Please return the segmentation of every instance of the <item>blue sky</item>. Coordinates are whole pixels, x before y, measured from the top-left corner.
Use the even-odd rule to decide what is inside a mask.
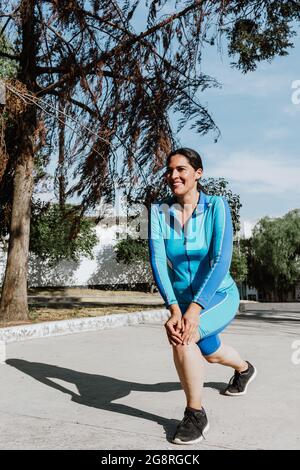
[[[259,65],[257,70],[246,75],[231,67],[225,50],[221,58],[214,47],[207,48],[203,57],[202,71],[217,78],[222,84],[222,89],[210,89],[199,97],[208,107],[222,134],[217,143],[213,143],[213,136],[198,137],[194,132],[185,130],[181,134],[181,141],[198,150],[202,154],[204,169],[203,177],[223,177],[228,180],[231,189],[240,195],[242,205],[241,212],[241,219],[253,222],[266,215],[273,217],[281,216],[292,209],[300,207],[299,121],[300,117],[300,106],[292,103],[292,81],[300,79],[299,55],[300,49],[300,41],[298,36],[295,41],[295,46],[287,57],[278,57],[270,63],[265,62]]]

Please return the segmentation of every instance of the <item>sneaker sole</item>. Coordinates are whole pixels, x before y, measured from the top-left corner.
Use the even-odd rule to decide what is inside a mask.
[[[183,441],[178,438],[173,439],[172,442],[176,444],[187,445],[195,444],[201,442],[203,440],[203,436],[201,435],[200,437],[191,441]],[[207,432],[209,429],[209,423],[207,423],[207,424],[203,431],[203,434],[207,433]]]
[[[228,392],[230,391],[225,391],[224,394],[230,396],[238,396],[245,395],[247,392],[248,385],[254,380],[257,375],[257,371],[255,367],[254,369],[254,373],[247,383],[244,391],[242,392],[234,393]]]

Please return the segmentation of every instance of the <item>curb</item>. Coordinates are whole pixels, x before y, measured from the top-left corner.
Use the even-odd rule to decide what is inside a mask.
[[[158,309],[130,313],[106,315],[99,317],[80,318],[74,319],[45,322],[27,325],[23,325],[1,328],[0,331],[0,342],[5,344],[45,337],[57,336],[97,330],[107,329],[125,326],[130,326],[139,324],[160,322],[169,318],[168,309]]]
[[[140,311],[132,313],[116,314],[107,315],[99,317],[86,317],[74,319],[53,321],[44,322],[27,325],[23,325],[0,328],[0,343],[5,344],[39,338],[64,335],[83,332],[92,331],[139,324],[166,321],[169,317],[169,313],[167,309],[154,309],[152,310]],[[239,309],[240,312],[245,310],[241,310],[241,303]]]

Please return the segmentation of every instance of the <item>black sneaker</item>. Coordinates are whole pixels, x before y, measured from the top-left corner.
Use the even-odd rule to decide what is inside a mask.
[[[225,390],[224,394],[232,396],[241,395],[246,395],[247,391],[248,384],[253,381],[257,374],[257,371],[253,365],[247,361],[248,365],[248,369],[240,374],[237,370],[235,372],[232,378],[231,378],[227,387]]]
[[[184,417],[177,427],[177,429],[173,438],[172,442],[176,444],[194,444],[200,442],[204,438],[203,434],[207,432],[209,428],[208,420],[205,412],[203,408],[199,411],[192,411],[186,407],[184,414]]]

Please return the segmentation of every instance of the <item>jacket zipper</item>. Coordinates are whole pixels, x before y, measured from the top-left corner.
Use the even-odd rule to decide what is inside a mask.
[[[184,237],[184,244],[185,248],[186,256],[188,263],[188,269],[190,276],[190,283],[189,283],[192,295],[193,297],[194,295],[194,293],[192,287],[192,275],[190,267],[190,260],[187,252],[186,241],[187,243],[186,237],[184,233],[184,224],[182,228],[182,229]]]

